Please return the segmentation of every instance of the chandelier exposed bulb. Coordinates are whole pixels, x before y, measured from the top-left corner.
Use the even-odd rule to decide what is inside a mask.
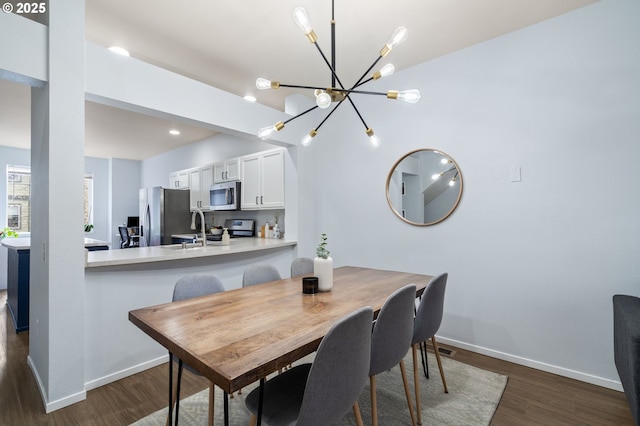
[[[316,103],[319,108],[324,109],[328,108],[331,104],[332,100],[330,95],[327,92],[323,91],[317,91],[316,96]]]
[[[420,91],[416,89],[410,89],[412,90],[400,91],[398,94],[398,100],[401,100],[410,103],[416,103],[420,100],[421,96]]]
[[[404,41],[405,41],[408,35],[408,31],[404,26],[400,26],[395,29],[393,33],[383,48],[381,49],[380,56],[384,57],[385,56],[398,45]]]
[[[432,181],[433,180],[437,180],[442,176],[444,175],[444,172],[440,172],[442,173],[438,173],[431,176]]]
[[[302,7],[296,7],[293,12],[292,15],[294,21],[299,27],[311,42],[314,43],[317,39],[317,37],[311,26],[306,10]]]
[[[366,133],[369,137],[369,141],[373,148],[374,147],[378,147],[380,144],[380,139],[376,136],[371,128],[367,128],[366,131]]]
[[[455,177],[451,179],[449,183],[449,187],[450,185],[451,187],[455,185]]]
[[[283,129],[285,127],[283,122],[281,121],[280,121],[275,124],[274,125],[261,128],[258,132],[258,136],[262,139],[265,140],[270,138],[274,133],[279,131]]]
[[[314,128],[314,130],[311,130],[308,134],[304,136],[301,142],[302,145],[305,146],[305,147],[310,145],[313,139],[317,134],[317,132]]]
[[[384,66],[379,70],[372,75],[372,79],[375,80],[391,75],[395,72],[395,68],[393,64],[388,64]]]
[[[387,92],[387,99],[395,99],[414,104],[420,100],[421,96],[420,91],[416,89],[410,89],[412,90],[401,91],[397,91],[391,90]]]
[[[278,89],[280,87],[280,83],[278,82],[268,80],[264,78],[258,78],[256,81],[256,87],[260,90],[274,89]]]

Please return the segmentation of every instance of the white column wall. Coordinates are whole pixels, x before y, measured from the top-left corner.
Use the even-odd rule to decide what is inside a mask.
[[[30,322],[28,362],[34,373],[44,401],[47,412],[85,398],[84,373],[84,258],[83,237],[84,112],[84,0],[57,0],[49,5],[49,54],[48,67],[49,81],[45,88],[32,88],[32,144],[31,155],[32,177],[32,222],[30,268]]]

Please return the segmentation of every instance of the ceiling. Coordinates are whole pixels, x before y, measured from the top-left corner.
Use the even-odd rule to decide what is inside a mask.
[[[282,110],[289,90],[257,91],[254,79],[261,77],[290,84],[330,86],[330,72],[319,54],[291,19],[292,10],[299,5],[305,7],[324,53],[330,58],[331,0],[242,0],[228,1],[206,0],[86,0],[86,40],[106,47],[116,45],[127,48],[133,57],[203,82],[240,96],[253,95],[262,103]],[[356,81],[378,56],[379,51],[397,26],[405,26],[409,31],[408,39],[387,56],[380,64],[393,63],[397,71],[531,25],[592,3],[598,0],[410,0],[373,3],[369,0],[335,0],[336,40],[336,67],[339,78],[346,86]],[[213,131],[94,103],[86,102],[86,156],[144,159],[211,136]],[[0,80],[0,144],[28,148],[30,143],[29,124],[29,88],[16,83]],[[180,136],[168,135],[171,127],[181,130]]]

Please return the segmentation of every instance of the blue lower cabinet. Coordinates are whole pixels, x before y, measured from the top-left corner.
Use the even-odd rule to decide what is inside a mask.
[[[8,249],[7,302],[16,332],[18,333],[29,329],[29,276],[30,250],[20,250]]]

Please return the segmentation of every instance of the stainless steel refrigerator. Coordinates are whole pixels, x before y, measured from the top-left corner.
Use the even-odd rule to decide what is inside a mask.
[[[172,244],[172,234],[178,234],[193,233],[190,229],[191,222],[190,201],[190,190],[167,189],[160,187],[140,188],[139,206],[140,228],[139,246],[152,246]]]

